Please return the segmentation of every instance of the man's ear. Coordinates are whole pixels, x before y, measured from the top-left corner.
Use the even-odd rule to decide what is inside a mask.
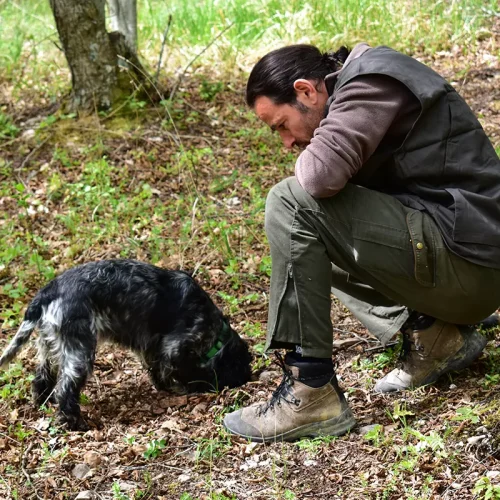
[[[293,85],[297,96],[297,99],[305,105],[309,104],[314,105],[318,102],[318,90],[316,89],[315,82],[305,79],[296,79]]]

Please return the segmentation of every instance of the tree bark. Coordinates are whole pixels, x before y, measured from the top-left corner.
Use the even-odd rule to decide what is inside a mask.
[[[113,93],[118,86],[117,71],[117,53],[106,31],[104,11],[104,0],[50,0],[50,4],[55,20],[58,32],[71,73],[72,81],[72,97],[70,107],[72,111],[91,111],[97,109],[106,109],[110,107],[113,101]]]
[[[137,52],[137,7],[136,0],[108,0],[110,15],[110,20],[112,31],[118,32],[124,35],[126,41],[132,51]]]

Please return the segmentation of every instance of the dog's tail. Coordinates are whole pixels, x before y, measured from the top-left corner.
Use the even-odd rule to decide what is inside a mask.
[[[5,350],[0,358],[0,368],[2,368],[15,358],[17,354],[23,346],[23,345],[27,343],[32,333],[36,327],[42,315],[42,309],[39,297],[36,297],[30,304],[25,314],[24,319],[17,332]]]

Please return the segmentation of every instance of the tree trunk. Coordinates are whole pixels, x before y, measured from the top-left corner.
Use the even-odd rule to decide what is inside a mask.
[[[118,32],[124,35],[126,42],[132,51],[137,52],[137,7],[136,0],[108,0],[110,15],[110,20],[112,31]]]
[[[58,32],[71,73],[72,79],[72,97],[70,106],[72,111],[91,111],[97,109],[106,109],[110,107],[113,101],[113,93],[117,86],[117,54],[105,29],[104,0],[50,0],[50,5],[55,19]]]

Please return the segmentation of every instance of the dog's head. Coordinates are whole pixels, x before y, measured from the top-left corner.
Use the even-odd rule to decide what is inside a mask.
[[[252,356],[249,350],[248,345],[235,331],[231,329],[231,336],[228,342],[222,348],[213,359],[211,369],[214,374],[215,383],[217,389],[221,389],[225,387],[233,388],[243,385],[251,379],[251,366]]]
[[[227,341],[209,357],[205,355],[191,372],[190,380],[186,384],[189,392],[196,392],[217,391],[221,390],[225,387],[233,388],[243,385],[251,379],[251,366],[252,356],[246,342],[228,325],[229,329]]]

